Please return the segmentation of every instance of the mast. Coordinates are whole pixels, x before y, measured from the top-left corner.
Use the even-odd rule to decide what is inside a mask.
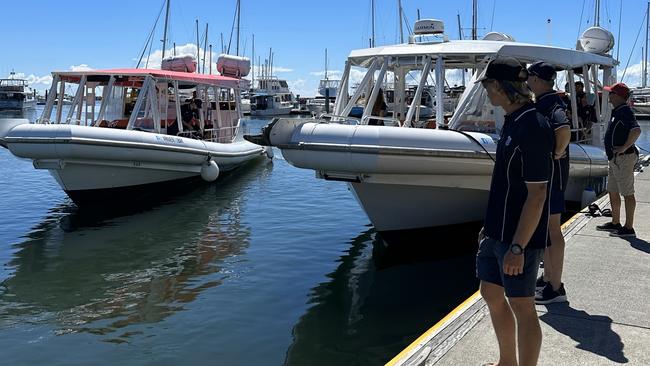
[[[237,0],[237,24],[236,43],[236,55],[239,56],[239,49],[240,25],[240,0]]]
[[[371,48],[374,47],[375,47],[375,0],[372,0],[371,3],[371,17],[372,29],[371,44]]]
[[[199,30],[199,22],[197,18],[196,21],[196,38],[197,56],[197,68],[196,72],[199,73],[199,70],[198,63],[200,60],[200,55]]]
[[[205,68],[206,56],[208,40],[208,23],[206,23],[205,33],[204,40],[204,55],[202,65],[202,71],[205,75]]]
[[[477,1],[479,0],[473,0],[472,11],[472,40],[477,40],[477,16],[478,8]]]
[[[254,34],[252,34],[252,58],[251,56],[252,64],[252,76],[251,87],[254,88],[255,76],[255,41]]]
[[[648,1],[648,5],[646,9],[645,22],[646,20],[645,27],[645,48],[643,60],[643,87],[646,88],[648,81],[648,28],[650,28],[650,19],[647,18],[650,16],[650,1]]]
[[[165,52],[167,37],[167,33],[169,16],[170,0],[167,0],[166,5],[166,11],[164,29],[163,39],[162,56],[163,60],[165,57]]]
[[[398,17],[399,25],[400,39],[400,43],[404,43],[403,24],[403,12],[401,2],[401,0],[398,0]]]
[[[595,12],[594,17],[595,26],[600,26],[600,0],[596,0]]]
[[[457,17],[458,29],[459,39],[460,40],[464,39],[463,38],[461,23],[460,15],[458,12]],[[462,69],[462,86],[465,86],[465,81],[466,73],[465,69]]]

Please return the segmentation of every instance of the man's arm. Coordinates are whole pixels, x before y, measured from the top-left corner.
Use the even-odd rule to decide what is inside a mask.
[[[525,183],[528,191],[527,197],[521,212],[517,228],[513,237],[513,242],[525,248],[536,229],[539,223],[543,210],[547,192],[547,182],[542,183]],[[517,275],[523,273],[524,259],[524,255],[516,255],[508,251],[505,256],[503,266],[504,274],[511,275]]]
[[[623,146],[613,148],[613,152],[616,154],[623,153],[629,148],[634,145],[634,144],[640,135],[641,131],[640,127],[634,127],[636,128],[631,129],[628,135],[628,137],[626,141]]]
[[[563,125],[555,130],[555,140],[556,144],[554,154],[554,159],[560,159],[565,155],[565,151],[567,147],[570,142],[571,134],[570,129],[568,125]]]

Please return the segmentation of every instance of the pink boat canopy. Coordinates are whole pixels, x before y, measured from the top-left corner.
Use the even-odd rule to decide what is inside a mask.
[[[197,84],[238,89],[240,88],[240,79],[217,75],[202,74],[183,72],[154,69],[137,69],[126,68],[122,69],[91,70],[85,71],[73,71],[53,72],[53,75],[59,75],[62,81],[69,82],[78,83],[84,74],[90,81],[94,77],[100,77],[96,81],[108,83],[108,78],[104,81],[100,76],[117,76],[116,85],[137,87],[142,85],[144,78],[149,76],[159,80],[164,79],[170,81],[186,82],[190,84]]]

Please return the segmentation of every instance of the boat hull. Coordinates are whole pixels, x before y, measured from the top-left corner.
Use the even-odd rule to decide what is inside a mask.
[[[57,125],[23,124],[12,128],[3,140],[10,151],[16,156],[31,159],[36,169],[47,169],[65,192],[76,202],[82,203],[95,201],[92,197],[96,193],[99,201],[129,191],[138,191],[147,186],[184,180],[200,179],[203,165],[209,158],[217,164],[220,172],[228,172],[264,154],[265,148],[250,143],[238,137],[231,143],[218,143],[146,132],[81,126]]]
[[[31,109],[35,108],[36,104],[36,100],[20,100],[4,99],[0,99],[0,110],[16,110]]]
[[[272,116],[287,115],[291,114],[292,107],[287,107],[285,108],[261,109],[251,109],[250,114],[252,116]]]
[[[483,220],[488,197],[496,149],[496,144],[492,136],[479,133],[461,133],[453,131],[392,127],[385,126],[345,125],[330,123],[307,123],[298,120],[280,119],[266,131],[271,144],[280,148],[286,160],[296,167],[315,170],[317,177],[328,180],[348,182],[358,201],[378,231],[389,231],[428,228]],[[570,144],[571,164],[569,187],[566,199],[580,201],[582,190],[593,180],[607,176],[607,159],[603,149],[594,146]]]

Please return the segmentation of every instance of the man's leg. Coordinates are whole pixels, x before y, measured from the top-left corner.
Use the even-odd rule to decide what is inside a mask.
[[[634,219],[634,215],[636,204],[636,202],[634,194],[630,195],[624,196],[625,206],[626,219],[625,224],[624,226],[629,229],[633,229]],[[620,200],[619,202],[619,208],[620,206]]]
[[[611,192],[610,190],[609,195],[610,200],[612,215],[612,223],[617,224],[621,223],[620,222],[620,211],[621,201],[620,196],[618,192]]]
[[[563,269],[563,263],[565,247],[565,241],[561,229],[561,214],[554,214],[550,216],[549,223],[549,234],[551,242],[551,246],[545,249],[544,266],[545,280],[549,281],[556,292],[560,288]],[[548,264],[550,264],[550,268],[547,269]]]
[[[513,297],[508,299],[509,302],[517,321],[517,340],[519,352],[519,366],[536,366],[538,360],[541,347],[542,335],[537,313],[535,308],[534,297]]]
[[[515,335],[515,320],[511,309],[505,297],[504,288],[486,281],[481,281],[480,286],[480,292],[487,304],[489,309],[492,322],[497,338],[499,347],[499,359],[498,366],[517,366]]]

